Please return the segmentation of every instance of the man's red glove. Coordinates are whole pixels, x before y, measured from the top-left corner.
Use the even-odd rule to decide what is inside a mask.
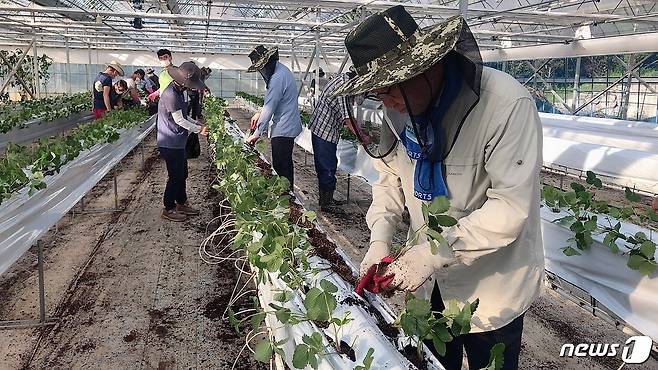
[[[394,277],[394,274],[384,275],[379,274],[387,265],[393,262],[394,258],[391,256],[387,256],[382,259],[380,263],[372,265],[367,272],[359,281],[354,291],[361,296],[363,295],[363,289],[367,290],[373,293],[377,294],[384,290],[390,284]]]

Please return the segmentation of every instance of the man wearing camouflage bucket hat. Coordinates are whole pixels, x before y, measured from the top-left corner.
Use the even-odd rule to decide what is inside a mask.
[[[253,64],[247,69],[247,73],[258,71],[266,82],[266,92],[263,107],[251,118],[251,126],[252,134],[245,140],[251,145],[255,144],[263,134],[270,136],[272,159],[272,165],[277,174],[288,179],[291,191],[294,187],[294,172],[292,156],[295,138],[302,131],[297,96],[297,86],[292,72],[285,66],[278,62],[278,48],[269,48],[259,45],[248,55]]]
[[[517,369],[524,314],[539,294],[544,271],[544,264],[539,214],[539,173],[542,160],[542,131],[534,100],[514,78],[500,71],[483,67],[477,45],[462,17],[452,17],[439,24],[421,30],[402,6],[396,6],[367,18],[346,37],[345,45],[359,75],[335,89],[335,94],[352,95],[366,92],[379,98],[386,108],[379,149],[383,158],[374,162],[380,174],[372,189],[373,201],[366,217],[371,233],[370,247],[361,264],[361,276],[391,253],[391,241],[406,205],[410,214],[410,244],[380,273],[391,282],[382,288],[411,291],[431,301],[433,310],[442,311],[446,299],[456,299],[463,302],[481,300],[473,316],[471,333],[452,339],[440,360],[447,369],[461,369],[464,349],[471,369],[486,367],[492,345],[502,342],[506,345],[503,369]],[[449,214],[458,220],[454,226],[444,227],[439,247],[433,249],[425,232],[415,233],[425,225],[422,206],[444,195],[450,200]],[[427,345],[437,352],[431,342]]]

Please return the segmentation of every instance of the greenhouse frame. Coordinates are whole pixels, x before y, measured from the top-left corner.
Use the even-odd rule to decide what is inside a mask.
[[[326,1],[106,0],[0,0],[0,349],[0,369],[64,368],[253,369],[658,369],[658,0],[330,0]],[[473,36],[477,50],[463,49]]]

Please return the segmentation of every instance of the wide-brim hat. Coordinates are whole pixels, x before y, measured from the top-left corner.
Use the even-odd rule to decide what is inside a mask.
[[[123,77],[125,74],[124,70],[121,64],[118,62],[114,60],[113,60],[105,66],[110,67],[116,70],[116,71],[120,74],[118,75]]]
[[[398,5],[368,17],[346,36],[345,44],[357,72],[357,76],[341,84],[333,91],[332,95],[354,95],[373,90],[388,87],[417,76],[438,62],[454,49],[459,39],[465,22],[461,16],[454,16],[441,23],[422,29],[420,29],[412,17],[402,6]]]
[[[247,72],[254,72],[258,71],[264,67],[270,59],[274,55],[278,56],[278,48],[274,47],[268,48],[262,45],[258,45],[249,55],[252,64],[247,70]]]
[[[174,81],[183,86],[190,89],[200,90],[201,91],[207,89],[207,87],[201,78],[201,71],[199,67],[193,62],[184,62],[179,67],[171,66],[167,67],[167,71]]]

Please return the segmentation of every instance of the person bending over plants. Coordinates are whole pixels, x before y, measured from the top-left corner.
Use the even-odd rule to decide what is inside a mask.
[[[294,144],[294,140],[302,131],[300,114],[298,109],[297,88],[293,74],[287,67],[278,62],[278,48],[269,49],[259,44],[249,55],[252,64],[246,72],[253,72],[258,71],[266,82],[266,93],[262,109],[251,118],[251,128],[253,133],[246,141],[253,146],[262,135],[267,135],[270,127],[269,135],[271,139],[272,161],[272,166],[278,175],[288,179],[291,191],[294,187],[294,172],[292,156]]]
[[[379,149],[390,154],[374,162],[380,174],[372,189],[373,201],[366,217],[371,233],[370,246],[361,264],[362,276],[374,265],[383,266],[384,289],[415,291],[417,296],[431,300],[432,310],[441,312],[449,299],[481,303],[471,319],[472,331],[457,337],[447,345],[446,355],[438,357],[447,369],[461,369],[464,349],[471,369],[486,368],[491,348],[501,341],[505,346],[503,369],[517,369],[524,314],[539,294],[544,272],[544,262],[539,213],[542,131],[534,101],[525,88],[509,75],[483,66],[477,45],[464,19],[458,16],[421,30],[403,6],[396,6],[367,18],[346,37],[345,44],[358,74],[334,90],[334,95],[352,95],[367,92],[381,100],[386,108]],[[405,208],[410,210],[410,240],[401,252],[392,251],[391,240]],[[442,197],[449,199],[448,215],[457,220],[427,221],[428,202]],[[387,265],[379,262],[393,253],[395,259]],[[441,207],[439,201],[431,207]]]
[[[162,218],[178,222],[186,220],[188,216],[198,215],[199,211],[187,205],[186,182],[188,174],[187,158],[185,149],[189,132],[198,133],[202,135],[208,135],[208,127],[187,117],[187,105],[183,94],[186,89],[194,89],[203,90],[207,88],[201,80],[201,70],[192,62],[185,62],[178,67],[169,66],[167,71],[174,81],[163,90],[158,105],[157,144],[160,152],[166,163],[168,178],[163,198],[164,208],[162,212]]]

